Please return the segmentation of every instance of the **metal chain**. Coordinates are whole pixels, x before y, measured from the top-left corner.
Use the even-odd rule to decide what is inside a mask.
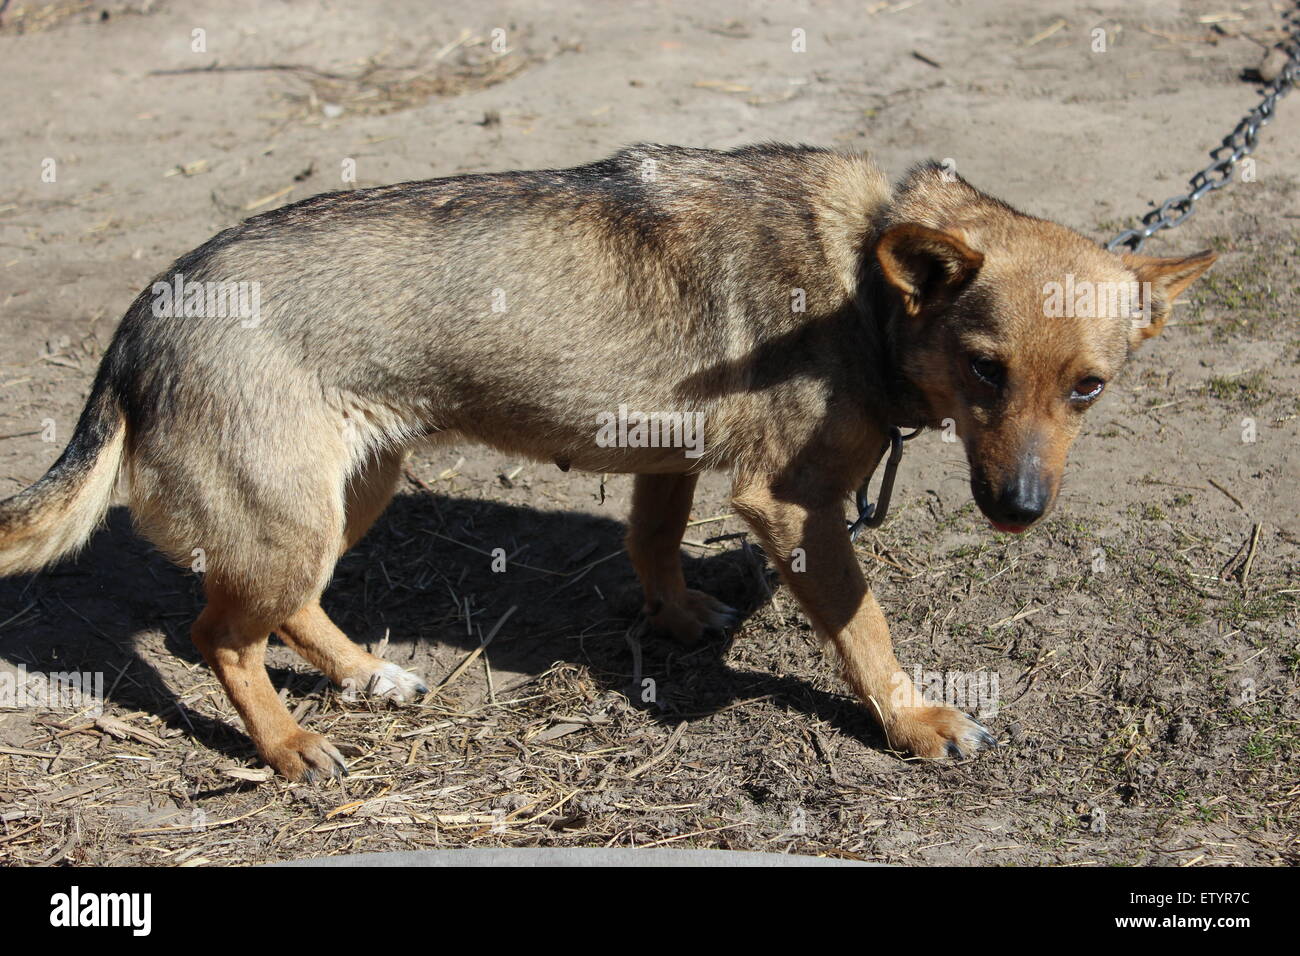
[[[883,524],[889,510],[896,473],[903,454],[903,443],[917,437],[924,429],[919,427],[904,436],[898,426],[890,426],[889,436],[882,450],[882,458],[888,454],[877,503],[869,502],[869,487],[872,475],[867,475],[856,494],[856,504],[859,512],[857,518],[849,524],[849,539],[855,542],[863,528],[875,528]]]
[[[1297,75],[1300,71],[1300,4],[1284,15],[1283,20],[1289,37],[1281,46],[1288,58],[1279,75],[1264,87],[1262,100],[1210,154],[1214,161],[1191,177],[1187,193],[1171,197],[1144,217],[1142,226],[1122,231],[1106,245],[1107,251],[1115,251],[1126,245],[1131,252],[1139,252],[1147,239],[1159,231],[1179,226],[1193,214],[1196,202],[1208,193],[1223,188],[1233,181],[1233,170],[1241,160],[1255,151],[1259,130],[1271,121],[1277,101],[1297,86]]]

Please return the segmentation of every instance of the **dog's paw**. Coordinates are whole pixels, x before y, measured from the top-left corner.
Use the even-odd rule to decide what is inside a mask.
[[[344,695],[364,695],[369,697],[397,701],[408,701],[429,692],[429,688],[418,675],[390,662],[378,661],[375,668],[344,681]]]
[[[736,624],[739,616],[736,610],[702,592],[688,589],[672,601],[663,601],[648,617],[649,626],[652,631],[665,635],[680,643],[688,645],[699,642],[706,632],[722,632]]]
[[[973,756],[979,749],[997,747],[996,740],[989,731],[966,714],[952,707],[932,707],[910,708],[900,711],[888,729],[890,746],[908,751],[915,756],[929,759],[962,758]]]
[[[283,740],[262,749],[261,754],[263,760],[279,773],[290,781],[307,783],[344,776],[348,773],[345,759],[326,737],[316,733],[298,729]]]

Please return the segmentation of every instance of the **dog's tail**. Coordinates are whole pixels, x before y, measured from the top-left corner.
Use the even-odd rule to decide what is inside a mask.
[[[66,449],[46,474],[28,489],[0,502],[0,576],[37,570],[82,547],[105,516],[111,504],[125,454],[126,421],[108,379],[107,362],[100,369],[88,401]]]

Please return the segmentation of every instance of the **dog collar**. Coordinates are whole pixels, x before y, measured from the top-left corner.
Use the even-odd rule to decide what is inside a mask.
[[[865,477],[856,494],[856,504],[859,512],[857,517],[849,526],[850,541],[855,541],[864,527],[877,528],[883,523],[888,514],[896,472],[903,453],[903,443],[914,438],[922,432],[924,426],[916,428],[905,436],[899,426],[890,426],[888,438],[882,450],[881,459],[888,453],[877,502],[873,505],[869,500],[869,485],[875,469]]]

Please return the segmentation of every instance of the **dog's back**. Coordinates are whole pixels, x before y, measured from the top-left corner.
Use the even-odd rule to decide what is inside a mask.
[[[566,170],[477,175],[324,195],[245,221],[184,257],[136,299],[107,358],[128,413],[139,431],[165,427],[157,417],[172,416],[191,429],[245,400],[252,416],[274,415],[270,395],[305,377],[335,403],[373,403],[359,424],[367,440],[400,440],[435,428],[531,446],[539,436],[558,446],[546,452],[571,459],[590,453],[591,412],[624,404],[639,408],[710,407],[714,397],[686,384],[729,359],[737,359],[809,318],[845,305],[852,265],[837,260],[840,233],[862,230],[887,192],[883,179],[865,159],[805,148],[757,147],[725,152],[642,145],[597,163]],[[258,289],[258,316],[157,317],[155,291],[175,285],[178,274],[184,287],[245,284]],[[712,392],[726,392],[743,383],[714,383]]]
[[[807,147],[753,146],[726,152],[642,144],[595,163],[569,169],[472,175],[321,195],[247,220],[183,256],[136,297],[108,350],[71,453],[39,486],[0,509],[0,572],[31,570],[79,546],[107,509],[115,483],[124,479],[140,527],[177,561],[216,536],[212,529],[241,525],[223,511],[237,488],[303,488],[293,469],[337,458],[341,483],[377,453],[438,432],[460,432],[510,450],[599,470],[633,470],[619,451],[593,445],[593,411],[620,407],[708,412],[715,439],[700,466],[720,463],[728,448],[726,397],[750,391],[763,344],[845,306],[853,292],[856,247],[889,191],[884,178],[866,158]],[[634,469],[679,468],[680,450],[667,449],[641,452]],[[777,356],[788,367],[799,359],[789,350]]]

